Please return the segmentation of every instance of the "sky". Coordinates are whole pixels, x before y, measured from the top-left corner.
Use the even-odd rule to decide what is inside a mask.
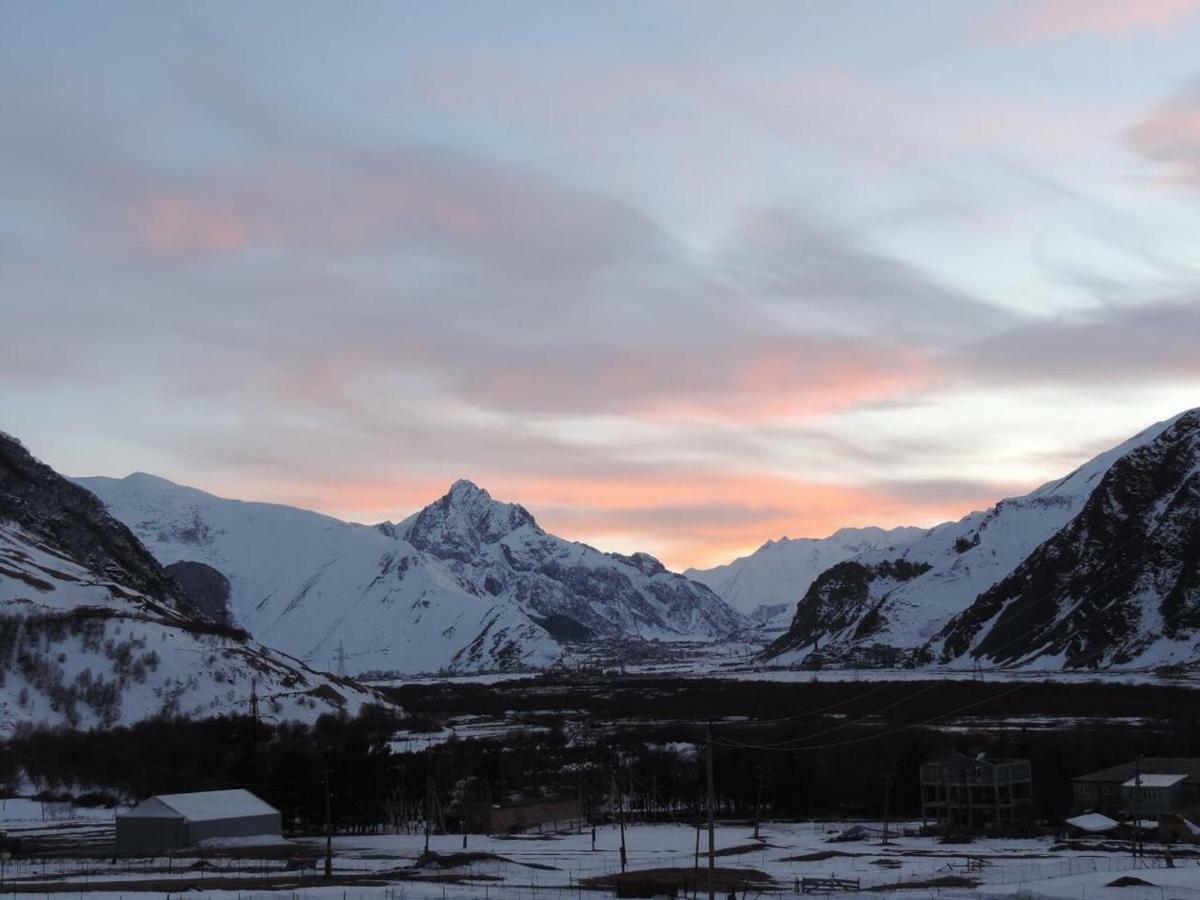
[[[1147,426],[1200,402],[1200,0],[977,0],[426,2],[85,3],[0,0],[0,425],[56,469],[74,475],[152,473],[226,496],[288,503],[367,523],[404,517],[464,477],[531,510],[545,529],[610,550],[652,552],[673,567],[716,565],[781,536],[820,537],[842,526],[935,524],[1037,486]]]

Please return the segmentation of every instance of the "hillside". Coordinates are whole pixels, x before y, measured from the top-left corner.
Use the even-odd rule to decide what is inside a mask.
[[[987,610],[1005,605],[995,596],[967,619],[953,626],[955,638],[946,644],[951,622],[1019,568],[1035,550],[1055,537],[1061,553],[1072,541],[1091,538],[1067,527],[1088,507],[1091,516],[1116,522],[1122,511],[1090,502],[1110,471],[1118,478],[1129,469],[1127,462],[1178,425],[1196,418],[1194,411],[1153,426],[1059,479],[1023,496],[1002,500],[991,508],[933,528],[898,552],[873,550],[832,567],[816,579],[799,604],[788,631],[767,649],[761,658],[777,662],[801,662],[819,650],[808,662],[849,660],[870,664],[922,663],[934,658],[957,659],[974,640],[964,636],[982,628],[979,619]],[[1170,478],[1153,463],[1154,477]],[[1156,603],[1153,593],[1143,599]]]
[[[1004,578],[948,623],[929,647],[944,663],[968,657],[1010,665],[1081,668],[1140,666],[1197,662],[1200,653],[1200,410],[1179,417],[1153,438],[1124,454],[1109,467],[1077,516]]]
[[[351,713],[381,698],[351,683],[315,672],[297,661],[252,642],[236,630],[197,615],[186,603],[178,586],[126,527],[109,516],[97,499],[33,458],[17,440],[0,434],[0,685],[0,734],[6,734],[22,723],[61,724],[76,727],[111,726],[155,716],[199,717],[249,712],[254,704],[265,718],[313,720],[322,713],[344,710]]]

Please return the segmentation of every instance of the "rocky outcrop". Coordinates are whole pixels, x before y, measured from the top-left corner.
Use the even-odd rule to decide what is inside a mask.
[[[1196,659],[1193,645],[1194,515],[1196,410],[1155,425],[1092,460],[1061,479],[929,531],[900,549],[868,551],[822,575],[802,600],[788,632],[768,649],[762,659],[795,665],[820,645],[823,663],[861,658],[858,649],[872,647],[871,658],[885,659],[896,650],[907,665],[973,665],[976,658],[1002,664],[1068,665],[1140,665]],[[903,572],[894,567],[901,562],[911,565]]]
[[[1077,516],[1008,575],[948,623],[929,648],[945,663],[967,656],[1002,664],[1049,664],[1079,668],[1195,662],[1200,616],[1200,411],[1180,416],[1153,440],[1126,453],[1109,468]]]
[[[220,572],[211,566],[196,561],[179,561],[164,567],[180,588],[184,600],[192,610],[210,620],[227,625],[232,621],[229,603],[231,587],[228,579]]]
[[[27,533],[43,539],[85,567],[118,583],[173,604],[181,602],[177,587],[127,527],[112,517],[94,495],[60,476],[51,468],[33,457],[16,438],[0,432],[0,520],[14,523]]]

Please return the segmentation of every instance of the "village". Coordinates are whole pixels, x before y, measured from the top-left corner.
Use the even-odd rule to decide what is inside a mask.
[[[1059,822],[1036,822],[1033,811],[1039,784],[1028,760],[952,752],[920,764],[921,820],[790,821],[746,820],[650,821],[618,793],[601,805],[586,805],[578,795],[495,799],[485,787],[447,807],[430,795],[427,815],[389,833],[287,833],[282,813],[247,788],[156,795],[117,810],[16,797],[1,802],[0,893],[93,896],[188,893],[202,897],[381,898],[478,898],[660,897],[683,898],[868,894],[898,897],[1200,898],[1200,758],[1143,757],[1071,778],[1072,814]]]

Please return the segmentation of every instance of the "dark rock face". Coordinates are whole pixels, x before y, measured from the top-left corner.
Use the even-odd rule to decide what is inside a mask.
[[[97,498],[86,490],[70,482],[36,459],[14,438],[0,432],[0,519],[15,522],[28,532],[44,540],[96,574],[177,606],[182,602],[178,588],[127,527],[112,517]]]
[[[231,624],[232,618],[229,605],[231,586],[229,580],[218,570],[206,564],[192,561],[179,561],[166,566],[166,570],[180,587],[183,598],[190,608],[210,620],[225,625]]]
[[[950,661],[965,654],[1006,664],[1060,654],[1066,667],[1085,668],[1127,663],[1138,658],[1157,642],[1191,638],[1200,626],[1200,411],[1182,416],[1154,440],[1130,452],[1112,465],[1075,519],[1035,550],[1014,572],[984,593],[964,612],[950,621],[939,635],[941,660]]]
[[[574,619],[561,614],[554,613],[544,618],[531,616],[532,620],[545,630],[556,640],[563,642],[578,643],[589,642],[594,636],[590,630]]]
[[[854,560],[842,562],[825,571],[815,580],[799,603],[789,630],[763,652],[763,658],[772,658],[784,652],[819,643],[823,638],[828,641],[863,641],[879,631],[884,624],[880,609],[886,596],[884,592],[872,599],[872,586],[904,583],[931,569],[928,564],[898,559],[867,565]]]

